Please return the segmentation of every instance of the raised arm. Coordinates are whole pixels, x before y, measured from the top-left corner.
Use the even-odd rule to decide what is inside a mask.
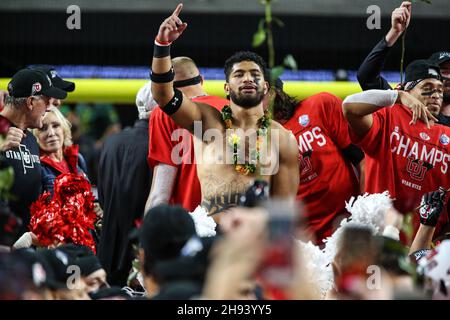
[[[171,45],[183,32],[187,27],[187,23],[181,21],[179,15],[182,9],[183,5],[179,4],[173,13],[161,24],[155,41],[154,52],[152,63],[152,72],[151,76],[152,84],[151,88],[154,100],[157,102],[164,112],[168,114],[177,124],[191,131],[194,121],[199,121],[203,120],[202,110],[197,103],[191,101],[179,90],[173,88],[173,84],[174,74],[171,61],[170,50]]]
[[[376,45],[365,59],[358,69],[357,78],[360,85],[363,90],[378,89],[391,89],[389,83],[381,75],[387,56],[389,53],[391,48],[396,42],[409,25],[411,14],[411,2],[405,0],[401,6],[393,11],[391,17],[391,28],[384,38]]]
[[[372,113],[383,108],[392,106],[396,103],[400,103],[412,110],[412,119],[410,124],[415,124],[417,119],[421,119],[429,128],[430,124],[429,120],[437,122],[437,120],[421,102],[405,91],[391,90],[369,90],[364,92],[359,93],[348,96],[343,102],[343,113],[353,131],[359,136],[363,136],[371,129],[373,122],[373,118]]]

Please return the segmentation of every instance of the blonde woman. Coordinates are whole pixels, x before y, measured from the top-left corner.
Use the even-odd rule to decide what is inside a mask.
[[[34,129],[33,133],[36,137],[40,148],[40,159],[42,167],[42,192],[47,191],[53,193],[54,181],[59,174],[72,173],[83,175],[88,180],[86,164],[84,159],[79,152],[79,146],[72,143],[71,130],[71,124],[56,107],[51,106],[43,119],[43,126],[39,129]]]
[[[34,129],[33,132],[36,138],[40,148],[41,174],[42,192],[49,191],[52,195],[54,191],[54,181],[60,174],[73,173],[83,176],[89,180],[86,174],[87,171],[84,159],[78,151],[79,147],[72,143],[71,130],[71,124],[56,107],[51,106],[43,117],[42,121],[43,125],[40,129]],[[41,246],[36,235],[31,232],[25,232],[13,246],[13,249],[27,248],[32,245]],[[98,203],[94,202],[94,208],[98,219],[96,223],[96,227],[101,228],[101,220],[103,216],[103,212]],[[92,234],[96,243],[98,243],[98,230],[96,229]]]

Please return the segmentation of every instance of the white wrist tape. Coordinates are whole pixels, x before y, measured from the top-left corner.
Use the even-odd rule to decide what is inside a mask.
[[[377,90],[373,89],[375,90],[370,90],[359,93],[354,94],[346,97],[343,103],[363,103],[375,105],[380,107],[389,106],[393,106],[398,98],[398,90]]]
[[[387,225],[384,229],[383,234],[383,236],[390,238],[394,240],[400,240],[400,231],[395,227],[391,225]]]
[[[14,243],[13,248],[15,250],[23,248],[28,248],[32,246],[32,239],[31,234],[30,232],[26,232]]]

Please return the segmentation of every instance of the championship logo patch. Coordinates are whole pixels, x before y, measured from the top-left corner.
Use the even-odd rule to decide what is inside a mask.
[[[309,116],[307,115],[301,115],[298,119],[299,123],[303,126],[305,127],[306,126],[309,124]]]
[[[425,142],[426,141],[430,140],[430,138],[427,134],[422,132],[423,133],[420,133],[421,140],[422,138]]]
[[[35,95],[33,94],[40,92],[42,88],[42,85],[38,82],[37,82],[33,84],[32,87],[32,91],[31,95]]]
[[[440,139],[439,139],[441,144],[446,145],[448,145],[450,141],[450,139],[446,134],[442,134],[440,137]]]

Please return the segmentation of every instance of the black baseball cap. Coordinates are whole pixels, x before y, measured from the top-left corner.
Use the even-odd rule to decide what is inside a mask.
[[[8,85],[8,89],[9,95],[15,98],[25,98],[36,95],[43,95],[54,98],[61,99],[65,99],[67,96],[67,92],[58,88],[52,84],[52,82],[48,76],[43,72],[38,70],[26,69],[22,69],[15,74],[12,78]]]
[[[423,59],[413,60],[406,68],[405,73],[405,81],[406,83],[423,79],[433,78],[439,80],[443,80],[441,75],[439,66],[430,62],[431,61]]]
[[[146,261],[153,262],[170,259],[177,257],[183,247],[190,238],[196,234],[195,224],[189,212],[185,209],[179,206],[161,205],[151,208],[144,218],[141,226],[138,230],[133,232],[134,236],[139,235],[140,245],[144,250],[146,257]]]
[[[29,67],[34,70],[38,70],[43,72],[48,76],[49,76],[54,86],[67,92],[73,92],[75,89],[75,83],[73,82],[67,81],[61,78],[57,72],[54,67],[42,65],[37,65]]]
[[[194,235],[187,241],[176,257],[171,259],[158,261],[156,262],[152,271],[154,276],[159,280],[168,281],[185,279],[186,280],[196,280],[203,281],[209,265],[209,254],[216,239],[216,237],[207,237],[199,238],[198,236]]]
[[[428,59],[430,62],[436,65],[439,65],[445,62],[450,60],[450,52],[448,51],[440,51],[432,54]]]
[[[31,248],[20,248],[22,249],[14,250],[11,254],[22,261],[26,266],[28,273],[31,277],[36,285],[40,287],[42,286],[47,288],[54,289],[67,289],[66,283],[57,279],[55,273],[53,266],[49,263],[48,259],[44,258],[42,255]]]
[[[66,244],[57,248],[62,251],[68,255],[73,259],[75,259],[73,263],[80,267],[81,275],[84,276],[88,276],[94,272],[103,268],[97,256],[93,253],[89,247],[80,245],[72,244]]]
[[[75,260],[72,256],[67,254],[63,251],[59,249],[39,249],[37,252],[38,257],[44,261],[53,274],[50,280],[51,281],[47,281],[49,286],[54,289],[67,289],[67,280],[71,274],[68,266],[76,265]]]

